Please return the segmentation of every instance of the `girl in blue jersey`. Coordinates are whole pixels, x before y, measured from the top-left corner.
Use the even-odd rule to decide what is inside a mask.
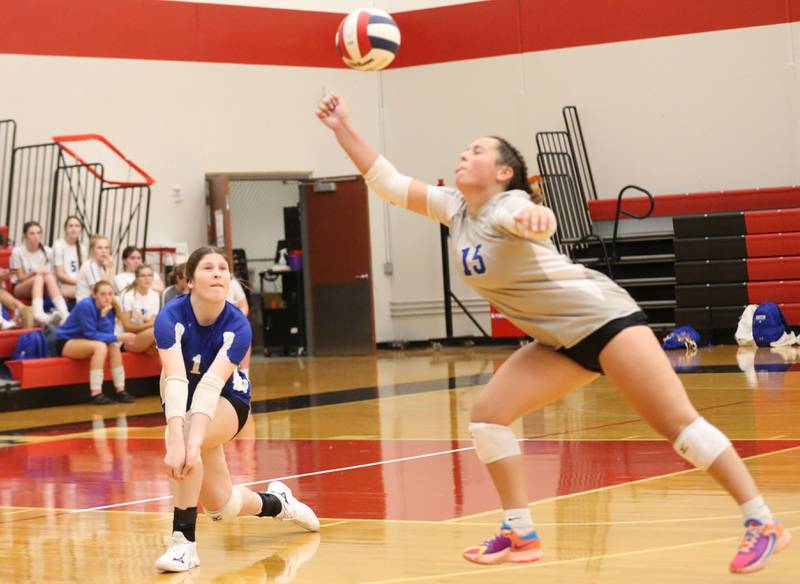
[[[157,569],[173,572],[186,571],[199,564],[195,540],[195,530],[198,502],[202,503],[207,514],[215,521],[232,520],[239,516],[268,516],[291,521],[310,531],[319,530],[319,521],[311,509],[293,497],[289,488],[279,482],[272,482],[264,493],[232,485],[222,445],[237,436],[249,417],[251,393],[248,379],[238,367],[250,348],[251,332],[249,323],[239,309],[226,301],[231,279],[230,267],[224,253],[214,247],[203,247],[193,251],[186,264],[186,276],[190,293],[174,299],[159,313],[155,325],[155,338],[162,364],[161,393],[167,422],[165,461],[174,502],[173,533],[168,549],[156,562]]]
[[[104,374],[104,365],[107,357],[116,392],[115,397],[118,402],[131,403],[136,400],[125,389],[125,375],[120,348],[120,343],[133,341],[134,335],[130,333],[115,334],[115,316],[119,306],[115,306],[112,285],[106,281],[99,281],[93,287],[91,296],[80,301],[67,319],[56,331],[58,350],[60,355],[77,360],[90,359],[90,403],[101,405],[117,403],[102,393],[102,385]]]

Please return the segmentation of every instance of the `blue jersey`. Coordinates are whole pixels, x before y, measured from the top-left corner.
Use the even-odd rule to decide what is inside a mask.
[[[189,384],[189,400],[187,406],[188,411],[197,384],[216,358],[220,356],[237,365],[242,361],[250,347],[252,336],[249,322],[239,309],[227,302],[222,312],[213,324],[206,326],[198,324],[190,302],[191,296],[187,294],[170,301],[158,315],[155,322],[155,338],[158,349],[181,350]],[[244,373],[237,368],[222,388],[221,395],[238,399],[249,405],[251,399],[250,384]]]

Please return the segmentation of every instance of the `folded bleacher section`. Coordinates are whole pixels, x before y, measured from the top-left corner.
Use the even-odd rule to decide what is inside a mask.
[[[766,196],[753,201],[762,209],[698,214],[674,217],[676,293],[676,324],[689,325],[713,337],[717,342],[731,342],[740,316],[746,305],[772,301],[778,304],[790,325],[800,325],[800,190],[794,189],[770,189]],[[773,209],[763,209],[770,204]]]

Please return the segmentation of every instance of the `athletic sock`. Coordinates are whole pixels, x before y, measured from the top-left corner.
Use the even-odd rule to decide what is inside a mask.
[[[269,493],[259,492],[258,494],[262,501],[262,510],[256,515],[260,517],[275,517],[282,511],[283,507],[280,499],[276,496]]]
[[[740,509],[745,520],[752,519],[756,519],[762,523],[774,523],[774,518],[769,508],[766,504],[762,496],[758,496],[740,505]]]
[[[175,507],[173,515],[173,532],[177,531],[183,534],[188,541],[193,542],[195,541],[195,531],[197,516],[197,507],[191,507],[186,509],[182,509]]]
[[[526,535],[534,530],[534,527],[529,507],[520,508],[504,509],[504,522],[508,525],[519,535]]]

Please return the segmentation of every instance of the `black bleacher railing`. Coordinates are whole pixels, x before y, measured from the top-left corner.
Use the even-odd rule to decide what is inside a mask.
[[[565,106],[561,112],[566,130],[540,132],[536,133],[537,159],[546,201],[557,217],[558,230],[553,239],[559,250],[581,263],[587,264],[606,273],[629,291],[645,310],[654,328],[667,328],[674,324],[674,307],[672,237],[671,233],[654,233],[635,235],[620,235],[620,221],[623,215],[633,219],[645,219],[653,212],[655,199],[647,190],[635,185],[628,185],[619,192],[612,234],[605,235],[596,231],[589,210],[589,203],[598,197],[586,142],[577,108],[573,106]],[[637,215],[622,209],[622,197],[634,190],[646,195],[650,202],[650,209],[643,215]]]
[[[0,123],[0,208],[0,224],[9,226],[9,242],[22,242],[22,227],[26,221],[37,221],[42,226],[46,244],[50,245],[62,235],[63,224],[67,216],[74,215],[80,219],[87,234],[101,233],[109,238],[113,255],[120,264],[122,249],[126,246],[146,247],[151,193],[149,185],[119,186],[105,182],[102,163],[76,163],[56,142],[16,147],[16,123],[12,120],[5,120]]]

